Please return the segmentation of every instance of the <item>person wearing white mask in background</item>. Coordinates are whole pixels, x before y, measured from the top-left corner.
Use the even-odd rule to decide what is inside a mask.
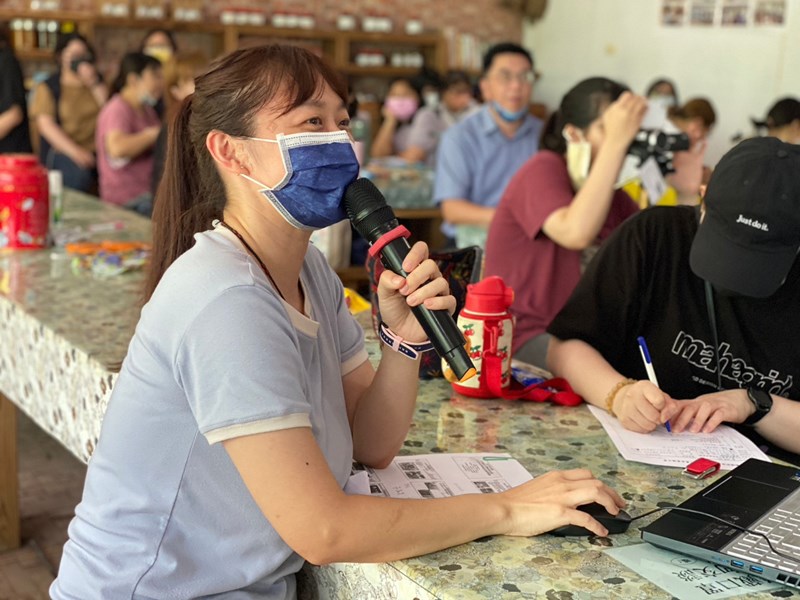
[[[504,42],[491,47],[484,56],[480,87],[485,103],[478,111],[447,130],[442,136],[437,150],[434,201],[441,208],[444,222],[442,230],[455,246],[485,245],[487,232],[502,194],[512,176],[538,149],[542,122],[529,113],[535,75],[533,59],[529,51],[517,44]]]
[[[167,29],[159,28],[149,29],[143,38],[140,46],[139,51],[155,58],[166,68],[175,60],[175,56],[178,52],[178,47],[176,39],[173,33]],[[163,101],[161,99],[154,107],[158,115],[163,119],[166,113],[166,107]]]
[[[150,188],[153,166],[153,149],[161,128],[161,121],[154,107],[163,94],[163,76],[161,62],[150,56],[137,52],[125,55],[121,61],[119,73],[112,87],[112,97],[99,114],[96,135],[100,196],[105,202],[126,207],[149,216],[152,208],[152,196]]]
[[[678,106],[679,101],[675,84],[671,80],[664,78],[660,78],[650,84],[645,95],[650,102],[657,103],[663,106],[665,110]]]
[[[387,92],[382,111],[383,120],[373,141],[370,154],[372,158],[377,158],[400,155],[407,149],[411,121],[419,108],[421,99],[420,92],[408,78],[398,78],[391,82]]]
[[[177,43],[172,32],[165,29],[157,28],[148,31],[143,38],[140,49],[141,52],[157,59],[163,64],[169,62],[178,51]]]
[[[771,137],[775,137],[784,142],[795,144],[800,144],[800,102],[796,98],[786,97],[776,102],[770,109],[766,118],[762,121],[752,119],[753,124],[761,133]]]
[[[544,368],[549,337],[545,329],[566,302],[579,280],[584,266],[594,253],[598,243],[639,209],[625,192],[615,188],[628,148],[638,131],[647,108],[647,102],[643,97],[634,95],[619,83],[595,76],[578,83],[562,99],[558,110],[550,117],[543,133],[540,151],[523,165],[510,182],[499,204],[488,235],[486,250],[486,275],[498,275],[516,291],[512,309],[516,317],[513,357]]]

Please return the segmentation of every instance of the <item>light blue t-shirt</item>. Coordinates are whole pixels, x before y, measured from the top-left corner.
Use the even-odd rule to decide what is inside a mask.
[[[220,595],[227,599],[285,599],[295,597],[295,575],[304,561],[285,544],[260,511],[220,442],[240,436],[309,425],[336,479],[343,487],[349,476],[352,458],[352,442],[341,377],[367,360],[362,331],[346,307],[342,286],[318,250],[309,245],[301,273],[308,318],[281,300],[259,267],[227,230],[218,229],[195,235],[196,244],[170,267],[142,313],[108,406],[99,443],[89,465],[83,497],[72,520],[58,575],[50,590],[52,598],[73,600],[194,598]]]
[[[509,138],[502,132],[492,116],[488,105],[484,105],[480,110],[444,132],[439,143],[436,161],[436,170],[433,200],[437,206],[447,198],[466,199],[478,205],[493,207],[497,205],[509,181],[516,172],[538,149],[542,122],[538,119],[528,115],[513,137]],[[442,230],[448,237],[455,238],[455,227],[449,223],[443,223]]]

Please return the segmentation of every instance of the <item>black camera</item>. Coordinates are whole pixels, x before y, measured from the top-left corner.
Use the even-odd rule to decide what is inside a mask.
[[[84,63],[93,64],[94,62],[94,57],[90,55],[84,55],[78,57],[74,59],[70,62],[70,67],[73,72],[77,74],[78,70],[80,64]]]
[[[654,158],[663,175],[674,172],[673,160],[674,152],[688,150],[690,146],[690,141],[687,135],[683,133],[667,133],[661,130],[649,129],[641,129],[636,135],[628,150],[628,154],[635,156],[639,159],[639,165],[643,164],[650,157]]]

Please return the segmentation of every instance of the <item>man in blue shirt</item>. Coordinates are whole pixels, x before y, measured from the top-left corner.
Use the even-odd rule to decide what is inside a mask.
[[[443,231],[460,247],[473,244],[484,245],[486,235],[497,205],[508,182],[515,173],[537,150],[542,123],[528,113],[535,76],[532,55],[521,46],[511,43],[501,43],[490,48],[484,58],[480,85],[485,104],[480,111],[447,130],[442,137],[437,154],[434,202],[441,207],[444,220]]]

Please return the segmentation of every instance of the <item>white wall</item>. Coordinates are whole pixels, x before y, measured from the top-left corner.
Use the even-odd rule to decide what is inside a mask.
[[[534,98],[555,110],[562,95],[573,85],[585,77],[601,75],[623,82],[639,93],[643,93],[652,80],[664,75],[676,82],[681,102],[693,96],[707,96],[714,104],[717,114],[717,124],[709,140],[707,162],[712,165],[732,145],[730,139],[736,132],[752,135],[751,117],[763,118],[774,101],[785,94],[800,97],[800,0],[788,0],[786,24],[782,27],[758,27],[750,25],[745,28],[715,26],[708,28],[690,26],[666,27],[660,25],[661,0],[550,0],[543,20],[524,26],[524,45],[534,52],[537,70],[543,74],[534,91]]]

